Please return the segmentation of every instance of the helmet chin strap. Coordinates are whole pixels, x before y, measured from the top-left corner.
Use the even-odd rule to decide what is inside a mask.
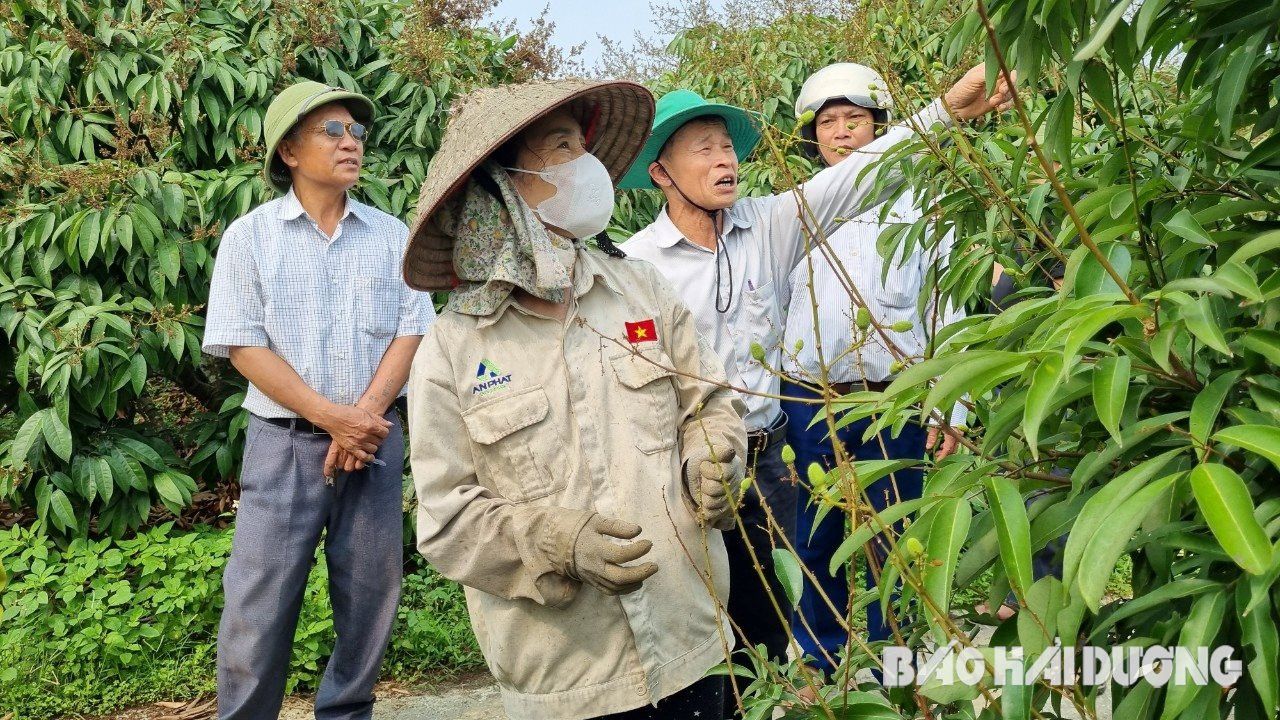
[[[724,218],[723,211],[710,209],[693,201],[678,185],[669,170],[659,161],[655,161],[668,177],[672,186],[685,202],[707,214],[712,226],[716,241],[715,254],[716,288],[715,308],[718,313],[723,314],[727,313],[732,306],[734,289],[734,283],[731,256],[726,248],[723,253],[726,261],[729,284],[727,297],[722,301],[721,293],[722,281],[720,255],[724,244],[722,231]]]

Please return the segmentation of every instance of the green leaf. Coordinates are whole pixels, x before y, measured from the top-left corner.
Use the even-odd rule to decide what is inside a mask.
[[[1081,555],[1075,585],[1088,608],[1096,614],[1108,582],[1115,569],[1117,560],[1145,517],[1159,500],[1161,495],[1169,490],[1180,474],[1174,474],[1154,482],[1136,492],[1111,512],[1092,537],[1088,538]]]
[[[161,472],[152,477],[152,484],[156,491],[167,506],[174,507],[181,507],[184,501],[182,493],[177,484],[173,476],[167,472]]]
[[[1024,650],[1024,657],[1029,661],[1034,660],[1051,644],[1057,629],[1057,621],[1063,605],[1064,595],[1061,583],[1057,578],[1050,575],[1037,580],[1027,592],[1026,606],[1015,616],[1019,642]]]
[[[1104,45],[1131,4],[1131,0],[1119,0],[1098,25],[1090,39],[1073,55],[1072,61],[1083,61],[1094,57]]]
[[[41,429],[46,442],[54,453],[65,461],[70,461],[72,450],[72,438],[70,430],[62,422],[57,413],[50,410],[44,410],[41,415]]]
[[[162,207],[169,221],[175,226],[179,224],[185,211],[186,201],[181,186],[166,183],[160,188]]]
[[[1146,460],[1103,485],[1083,506],[1073,524],[1063,554],[1063,581],[1065,586],[1072,587],[1088,540],[1098,532],[1118,506],[1135,493],[1159,473],[1178,455],[1187,451],[1184,447],[1167,451],[1158,456]]]
[[[1119,355],[1112,357],[1103,357],[1094,366],[1092,392],[1095,410],[1103,425],[1118,443],[1122,442],[1119,424],[1127,397],[1130,379],[1131,359],[1126,355]]]
[[[884,392],[886,398],[892,397],[941,375],[956,365],[966,361],[974,361],[980,358],[1000,358],[1011,361],[1020,357],[1017,353],[998,351],[971,351],[971,352],[950,354],[943,357],[933,358],[912,365],[899,374]]]
[[[839,568],[849,560],[857,549],[862,547],[875,535],[881,533],[906,516],[931,505],[943,498],[936,496],[910,500],[894,504],[857,524],[832,555],[828,570],[829,574],[834,576]]]
[[[1193,335],[1210,347],[1228,356],[1233,356],[1219,322],[1213,309],[1212,300],[1209,296],[1203,296],[1192,302],[1181,306],[1182,318]]]
[[[43,416],[52,412],[48,408],[32,414],[24,422],[15,435],[9,450],[9,459],[8,464],[15,467],[20,467],[27,461],[31,451],[40,438],[42,433]]]
[[[1246,266],[1232,263],[1228,263],[1222,267],[1214,274],[1213,279],[1230,290],[1233,294],[1242,296],[1254,302],[1263,302],[1263,295],[1253,271]]]
[[[1066,367],[1071,367],[1082,346],[1109,325],[1125,319],[1146,317],[1151,311],[1145,306],[1123,305],[1116,304],[1088,311],[1054,331],[1053,337],[1060,337],[1065,334],[1063,357]]]
[[[49,508],[57,522],[61,527],[73,532],[78,530],[78,523],[71,502],[63,490],[55,489],[50,496]]]
[[[1234,113],[1243,95],[1250,72],[1257,59],[1255,43],[1251,42],[1235,52],[1219,79],[1214,85],[1215,103],[1221,136],[1225,139],[1231,136],[1233,128]]]
[[[1240,344],[1244,347],[1260,354],[1274,365],[1280,366],[1280,332],[1255,328],[1248,331],[1240,338]]]
[[[177,285],[180,268],[180,252],[178,243],[169,237],[163,237],[157,247],[156,259],[163,274],[170,284]]]
[[[1028,362],[1028,358],[1014,354],[1000,353],[993,355],[975,358],[970,358],[949,370],[941,377],[930,391],[922,407],[922,413],[928,413],[934,408],[953,404],[963,394],[977,395],[1020,371]]]
[[[1254,424],[1229,426],[1214,434],[1213,440],[1241,448],[1268,459],[1280,470],[1280,427]]]
[[[794,553],[784,548],[774,548],[771,553],[773,561],[775,574],[781,582],[789,606],[793,608],[797,606],[803,592],[803,574],[798,559]]]
[[[168,467],[162,458],[155,450],[145,443],[131,438],[119,437],[115,439],[115,444],[126,453],[152,469],[162,471]]]
[[[1216,378],[1197,394],[1192,405],[1189,428],[1192,436],[1202,443],[1206,443],[1219,414],[1225,398],[1242,371],[1237,370],[1220,375]]]
[[[1157,588],[1151,592],[1119,605],[1116,610],[1102,619],[1093,629],[1088,639],[1089,643],[1094,643],[1106,637],[1106,632],[1122,620],[1156,608],[1163,608],[1176,599],[1198,595],[1213,589],[1222,587],[1221,583],[1203,578],[1183,578]]]
[[[1121,288],[1101,264],[1099,260],[1090,252],[1083,257],[1075,277],[1074,290],[1077,297],[1121,292]],[[1119,276],[1127,282],[1132,264],[1131,254],[1126,246],[1118,242],[1100,244],[1099,249]],[[1131,196],[1122,193],[1115,196],[1117,198],[1127,198]]]
[[[1280,248],[1280,230],[1273,230],[1262,234],[1247,242],[1231,255],[1227,262],[1229,264],[1242,263],[1255,256],[1273,251]]]
[[[1024,410],[1023,429],[1028,446],[1034,459],[1039,459],[1039,428],[1053,400],[1062,378],[1062,356],[1051,355],[1044,358],[1033,374]]]
[[[1030,526],[1024,502],[1013,480],[1005,478],[988,476],[984,481],[984,486],[995,523],[1000,549],[1000,555],[1014,593],[1021,600],[1025,600],[1025,594],[1031,586],[1033,577],[1031,565]]]
[[[1198,597],[1192,606],[1190,612],[1181,629],[1178,646],[1184,648],[1211,647],[1223,624],[1228,604],[1227,590],[1221,587],[1215,591]],[[1169,683],[1162,716],[1163,720],[1171,720],[1176,717],[1191,704],[1200,689],[1195,683]]]
[[[1247,486],[1234,470],[1218,463],[1206,463],[1195,466],[1190,475],[1192,488],[1197,502],[1211,531],[1222,547],[1241,568],[1254,575],[1264,573],[1271,560],[1272,548],[1254,515],[1254,506]]]
[[[1153,23],[1168,0],[1143,0],[1136,17],[1135,26],[1137,45],[1145,47],[1149,31]]]
[[[1266,717],[1276,717],[1280,698],[1280,671],[1277,666],[1280,661],[1280,639],[1269,599],[1255,605],[1250,602],[1250,594],[1244,582],[1236,586],[1236,612],[1240,619],[1241,638],[1242,644],[1253,656],[1247,664],[1248,676],[1262,703]]]
[[[83,260],[88,261],[93,257],[98,246],[101,233],[101,214],[96,211],[91,211],[85,217],[79,228],[78,238],[79,242],[79,255]]]
[[[141,466],[135,459],[127,457],[119,451],[113,451],[106,459],[112,472],[112,478],[117,487],[122,491],[127,492],[132,488],[146,491],[148,487],[145,474]]]
[[[1178,236],[1190,242],[1200,245],[1212,246],[1216,244],[1208,235],[1189,209],[1184,208],[1165,223],[1165,227]]]
[[[952,594],[952,584],[955,570],[960,551],[968,534],[973,510],[965,497],[957,497],[944,500],[928,513],[927,518],[922,518],[920,522],[928,521],[929,532],[926,547],[929,564],[924,568],[923,583],[925,590],[944,616],[948,611]],[[938,639],[945,638],[945,632],[931,621]],[[925,614],[931,618],[935,615],[931,611]]]
[[[102,499],[103,506],[109,502],[113,494],[114,490],[112,470],[106,458],[98,457],[92,461],[91,470],[97,496]]]
[[[140,396],[146,381],[147,375],[147,366],[145,358],[140,354],[135,354],[130,359],[130,375],[134,394]]]

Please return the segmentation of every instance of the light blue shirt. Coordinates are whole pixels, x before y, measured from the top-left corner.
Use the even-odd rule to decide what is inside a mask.
[[[409,232],[404,223],[390,215],[347,197],[346,209],[331,238],[325,235],[291,191],[258,207],[228,225],[218,249],[207,310],[203,349],[209,354],[226,357],[233,346],[267,347],[286,361],[309,387],[336,404],[353,405],[363,394],[394,337],[424,335],[436,315],[429,296],[408,288],[399,271]],[[261,417],[294,417],[298,414],[274,402],[262,390],[251,384],[242,407]]]

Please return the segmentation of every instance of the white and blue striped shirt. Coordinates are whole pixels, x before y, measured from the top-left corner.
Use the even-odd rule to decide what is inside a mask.
[[[844,270],[841,274],[823,252],[816,249],[792,271],[789,281],[790,297],[783,343],[783,370],[790,376],[805,381],[815,381],[822,376],[822,364],[827,364],[826,378],[829,383],[850,383],[864,380],[882,382],[894,378],[890,368],[895,360],[878,332],[870,330],[868,341],[853,350],[856,307],[841,278],[847,276],[866,304],[871,315],[878,323],[888,326],[904,320],[913,324],[905,333],[884,329],[905,356],[920,359],[928,339],[944,326],[964,317],[963,309],[946,306],[938,312],[936,291],[931,291],[922,314],[918,309],[918,300],[929,268],[949,255],[952,239],[949,235],[928,253],[917,246],[903,260],[900,254],[884,274],[884,260],[876,246],[881,231],[891,224],[910,224],[922,216],[909,192],[901,195],[890,208],[883,224],[880,219],[883,207],[875,207],[847,221],[827,237],[827,245]],[[963,407],[958,405],[952,416],[952,424],[963,423]],[[795,352],[796,340],[803,341],[801,351]],[[818,300],[815,318],[813,299]]]
[[[409,232],[404,223],[390,215],[347,197],[346,209],[332,237],[326,236],[290,190],[286,195],[263,204],[229,224],[220,241],[209,297],[203,346],[205,353],[226,357],[233,346],[267,347],[284,359],[308,386],[336,404],[352,405],[362,396],[393,338],[425,334],[435,315],[430,296],[408,288],[399,271]],[[242,407],[261,417],[293,417],[298,414],[276,403],[251,384]]]

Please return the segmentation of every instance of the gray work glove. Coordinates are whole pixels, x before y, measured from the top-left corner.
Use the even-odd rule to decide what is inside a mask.
[[[701,445],[687,459],[684,472],[686,486],[695,506],[700,524],[722,530],[730,530],[734,523],[733,512],[728,495],[729,490],[738,487],[745,476],[745,464],[732,448],[713,452],[709,447]]]
[[[595,514],[587,522],[579,534],[574,544],[572,565],[569,569],[569,576],[588,584],[609,595],[627,594],[639,589],[643,581],[657,572],[658,567],[653,561],[636,566],[622,566],[646,555],[653,546],[649,540],[621,544],[615,543],[612,539],[632,540],[642,532],[640,526],[615,518],[610,518]]]

